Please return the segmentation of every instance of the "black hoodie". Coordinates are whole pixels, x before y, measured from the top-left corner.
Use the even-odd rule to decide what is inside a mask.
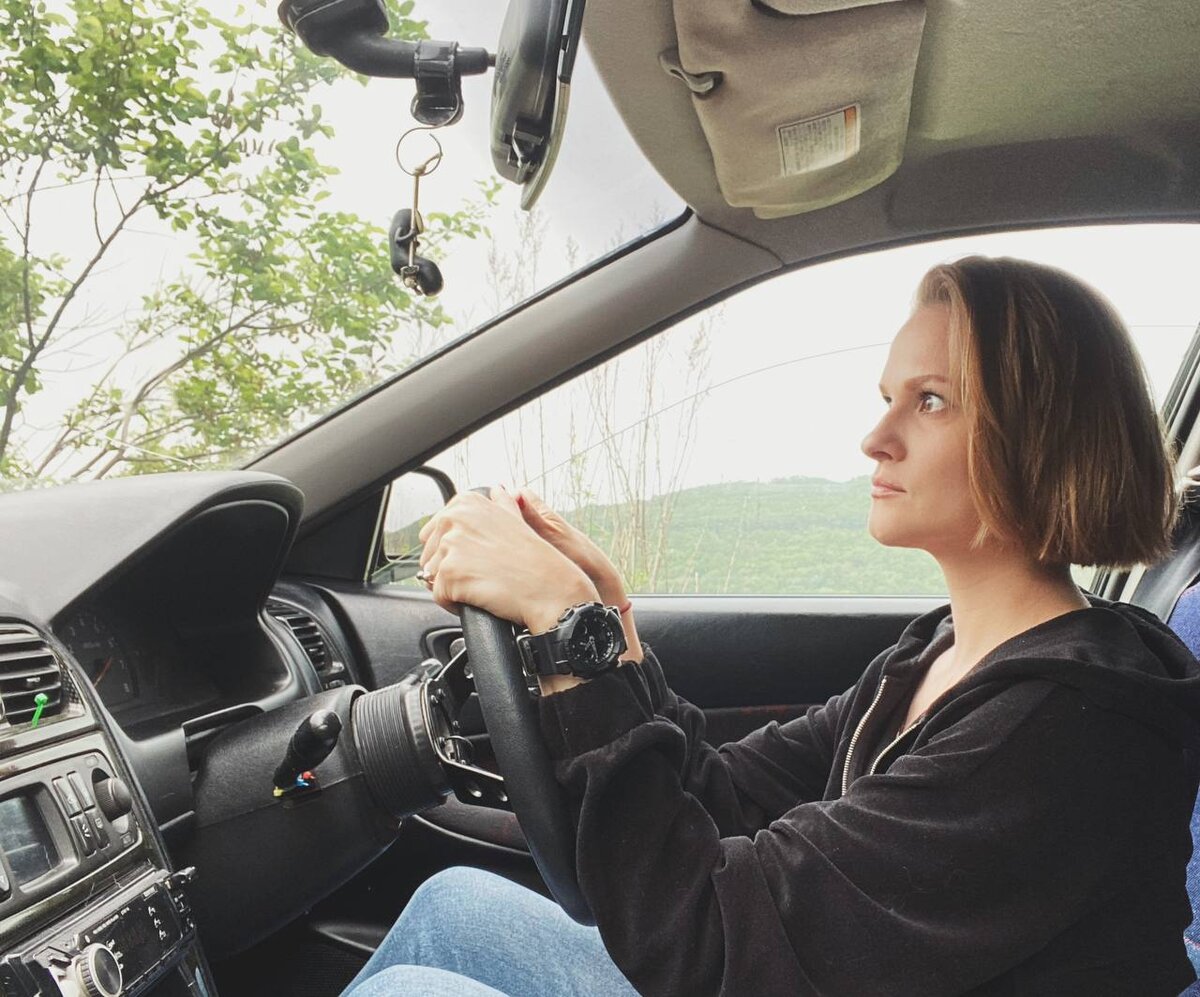
[[[611,957],[640,992],[647,995],[920,995],[1126,995],[1175,997],[1195,978],[1181,938],[1192,916],[1184,882],[1191,844],[1189,822],[1200,778],[1200,664],[1170,630],[1145,610],[1089,596],[1092,605],[1045,622],[1000,644],[931,707],[924,721],[893,743],[897,720],[935,651],[954,638],[948,605],[913,620],[895,646],[879,655],[851,689],[783,726],[774,723],[718,751],[703,741],[703,713],[671,692],[649,647],[643,661],[541,701],[542,727],[561,782],[576,805],[578,876]]]

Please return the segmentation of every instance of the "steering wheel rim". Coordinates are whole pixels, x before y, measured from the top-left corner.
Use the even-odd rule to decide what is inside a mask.
[[[566,913],[576,922],[590,926],[596,922],[579,885],[575,860],[576,835],[566,794],[556,779],[552,762],[541,733],[537,705],[528,689],[512,625],[479,608],[465,605],[461,606],[461,622],[482,714],[508,795],[536,865],[551,893]]]

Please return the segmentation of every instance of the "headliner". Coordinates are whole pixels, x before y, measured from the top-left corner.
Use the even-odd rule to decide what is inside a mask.
[[[918,57],[904,158],[897,172],[880,185],[837,205],[776,220],[760,220],[747,208],[731,208],[720,194],[709,148],[685,86],[659,68],[658,54],[677,45],[672,6],[662,0],[608,0],[588,7],[584,35],[601,76],[635,141],[662,176],[706,223],[765,247],[786,264],[836,254],[847,249],[957,230],[1137,218],[1187,219],[1200,216],[1200,75],[1195,69],[1200,37],[1200,4],[1192,0],[1004,0],[927,0],[925,29]]]

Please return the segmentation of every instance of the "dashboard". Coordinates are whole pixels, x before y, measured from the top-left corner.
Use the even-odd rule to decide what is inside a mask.
[[[138,985],[126,992],[191,997],[207,958],[229,959],[289,923],[385,854],[410,816],[453,838],[524,849],[513,814],[442,801],[452,790],[430,738],[413,735],[412,694],[429,674],[450,662],[461,628],[424,594],[365,585],[352,574],[312,571],[345,548],[346,521],[366,537],[379,527],[379,499],[294,544],[302,509],[302,494],[287,480],[255,471],[149,475],[0,496],[0,643],[7,626],[43,642],[36,654],[58,660],[61,682],[39,727],[28,719],[32,689],[21,688],[19,708],[6,718],[4,659],[0,653],[0,856],[0,994],[90,993],[82,975],[97,970],[95,946],[117,940]],[[298,735],[331,712],[339,718],[329,754],[290,770]],[[168,956],[146,937],[146,924],[169,913],[171,974],[158,978]],[[127,785],[131,810],[122,810],[114,779]],[[28,974],[21,986],[9,985],[8,969]],[[397,639],[396,618],[404,618],[406,639]]]
[[[293,537],[303,502],[298,490],[282,479],[242,472],[211,475],[160,475],[159,479],[127,479],[4,497],[1,535],[12,532],[2,578],[45,605],[33,607],[32,618],[45,623],[69,651],[112,718],[129,738],[143,742],[197,720],[239,706],[265,711],[322,688],[289,634],[262,611]]]
[[[54,659],[63,692],[50,697],[45,717],[5,716],[3,692],[30,672],[15,670],[0,691],[0,993],[90,993],[102,975],[125,974],[127,993],[204,993],[207,977],[186,892],[194,894],[199,922],[227,947],[288,919],[389,843],[396,827],[378,819],[348,751],[335,752],[326,766],[325,798],[299,811],[271,796],[271,775],[300,719],[321,705],[347,713],[356,694],[339,644],[318,661],[297,629],[297,617],[268,602],[299,524],[303,496],[285,479],[254,472],[214,472],[148,476],[0,496],[0,628],[37,641],[37,666]],[[306,881],[294,875],[296,858],[331,849],[346,834],[356,842]],[[231,901],[256,877],[264,887],[229,916]],[[172,869],[203,868],[198,884],[186,890]]]

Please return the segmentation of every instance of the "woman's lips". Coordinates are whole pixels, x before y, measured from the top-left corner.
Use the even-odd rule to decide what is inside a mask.
[[[877,480],[872,480],[871,495],[874,498],[881,498],[901,494],[903,493],[903,489],[890,485],[885,482]]]

